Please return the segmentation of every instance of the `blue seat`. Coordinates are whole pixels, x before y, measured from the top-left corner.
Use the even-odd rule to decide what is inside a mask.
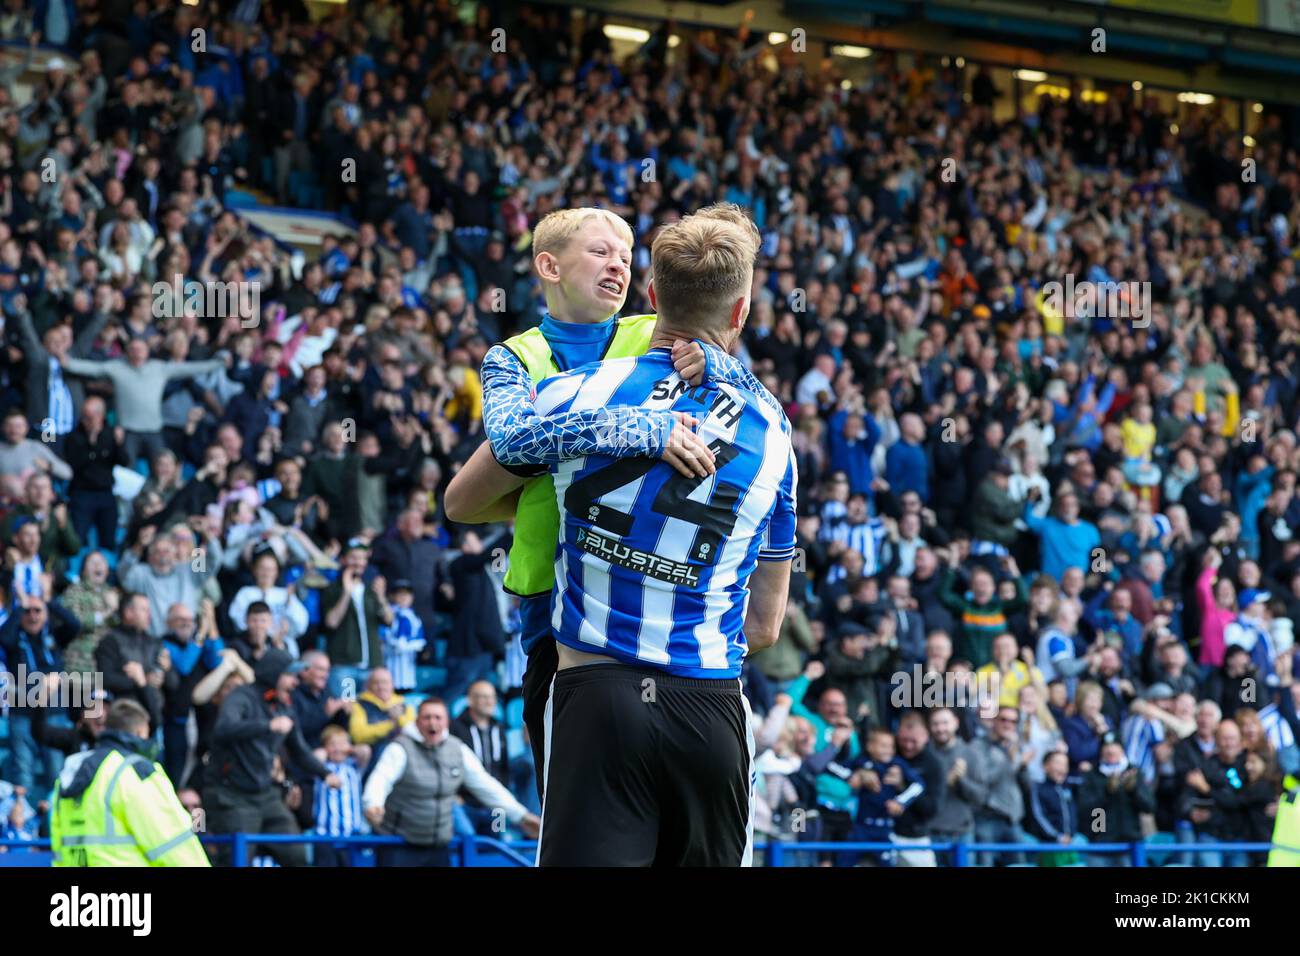
[[[505,711],[505,722],[509,728],[514,729],[522,728],[524,723],[523,717],[524,705],[522,697],[517,697],[512,699],[506,704]]]
[[[510,728],[506,734],[508,759],[513,760],[523,755],[527,747],[524,741],[522,729],[517,728]]]
[[[447,674],[446,669],[442,667],[422,666],[417,666],[416,673],[416,689],[427,692],[441,687],[445,685]]]

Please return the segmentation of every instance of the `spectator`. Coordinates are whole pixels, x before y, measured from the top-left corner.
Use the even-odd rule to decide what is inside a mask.
[[[368,584],[365,580],[370,554],[369,544],[360,539],[350,539],[342,555],[342,572],[338,580],[321,592],[322,628],[326,641],[326,651],[335,666],[335,674],[341,676],[340,667],[363,672],[383,660],[381,626],[391,625],[393,618],[392,610],[386,599],[386,583],[383,577],[376,577]]]
[[[68,437],[64,449],[67,460],[74,473],[69,486],[69,495],[73,528],[80,541],[88,542],[90,533],[94,528],[98,548],[117,550],[118,513],[117,501],[114,495],[114,467],[131,465],[124,444],[124,433],[121,428],[109,429],[105,423],[106,406],[101,398],[93,396],[83,402],[80,421]]]
[[[412,607],[427,635],[436,631],[435,608],[437,585],[436,570],[440,562],[441,550],[436,542],[424,532],[424,514],[417,508],[406,508],[399,513],[395,526],[375,542],[371,560],[377,572],[390,581],[404,580],[410,582],[412,591]]]
[[[384,667],[376,667],[369,673],[364,690],[356,699],[356,704],[351,710],[349,729],[352,740],[359,744],[372,746],[377,752],[399,735],[403,728],[414,720],[415,712],[402,696],[394,693],[392,676]]]
[[[422,701],[415,722],[407,725],[380,757],[367,782],[363,796],[366,817],[378,833],[402,835],[406,844],[380,847],[380,866],[447,866],[450,862],[448,846],[451,840],[454,799],[463,788],[488,806],[500,808],[508,821],[520,824],[529,836],[537,835],[539,821],[486,771],[467,745],[449,734],[446,704],[435,697]]]
[[[56,601],[46,602],[39,597],[21,597],[15,610],[0,627],[0,648],[8,665],[15,674],[24,673],[28,682],[38,681],[44,684],[47,694],[56,691],[58,676],[62,669],[62,652],[80,628],[77,620]],[[46,786],[52,785],[62,766],[62,754],[55,749],[38,744],[33,733],[33,717],[24,708],[11,710],[9,716],[14,762],[13,783],[30,793],[39,781]],[[20,690],[26,691],[26,687],[18,685]]]
[[[213,736],[212,779],[207,781],[204,796],[209,833],[298,833],[298,827],[278,785],[273,781],[273,767],[278,749],[285,745],[294,759],[311,768],[314,775],[336,790],[344,781],[313,756],[292,716],[292,693],[297,684],[296,666],[285,652],[272,648],[254,667],[256,683],[234,688],[223,700]],[[306,851],[302,844],[272,844],[267,850],[283,866],[306,866]]]
[[[469,747],[487,772],[509,790],[511,784],[510,761],[506,738],[506,726],[496,717],[497,697],[494,686],[489,681],[477,681],[469,688],[467,708],[451,723],[450,732]],[[474,831],[485,834],[493,832],[493,812],[491,807],[483,805],[471,794],[466,799],[464,808]]]
[[[1079,803],[1093,842],[1121,843],[1139,841],[1144,837],[1141,816],[1154,812],[1154,796],[1151,786],[1143,780],[1139,769],[1130,765],[1122,744],[1111,735],[1102,744],[1099,763],[1085,775],[1080,787]],[[1093,856],[1090,861],[1096,865],[1127,866],[1128,858],[1122,855]]]
[[[125,347],[125,358],[104,362],[68,357],[63,360],[63,369],[75,375],[107,379],[114,384],[115,412],[119,426],[124,429],[123,445],[128,459],[134,461],[142,456],[151,461],[163,449],[161,409],[164,389],[168,381],[177,378],[198,376],[224,367],[222,359],[193,362],[165,362],[150,358],[149,344],[142,339],[131,339]]]
[[[858,803],[853,828],[850,832],[850,842],[893,842],[896,818],[901,817],[911,803],[924,793],[924,782],[920,775],[896,755],[894,735],[884,728],[876,728],[868,733],[867,751],[849,765],[851,772],[850,785],[858,794]],[[896,857],[892,850],[868,856],[885,866],[894,866]],[[839,861],[839,865],[854,865],[858,855],[849,852]]]
[[[938,809],[929,826],[929,834],[935,842],[970,841],[975,834],[975,811],[986,797],[986,787],[978,777],[978,758],[970,745],[957,736],[958,723],[956,715],[949,708],[940,708],[930,713],[929,727],[934,753],[943,771],[945,785]]]
[[[228,613],[231,623],[241,631],[246,629],[248,610],[255,602],[267,605],[272,617],[271,631],[280,646],[296,659],[299,655],[299,642],[305,635],[310,624],[307,610],[295,594],[295,586],[281,587],[277,584],[280,574],[280,563],[274,552],[269,549],[256,551],[252,561],[253,583],[237,591],[230,604]]]
[[[462,537],[459,555],[449,556],[447,568],[451,591],[455,597],[455,610],[447,650],[448,674],[444,691],[453,702],[475,681],[489,676],[493,661],[505,653],[505,635],[498,595],[502,593],[491,566],[508,552],[511,538],[503,533],[495,533],[482,540],[474,531],[466,531]]]
[[[1054,751],[1042,756],[1043,778],[1031,787],[1029,821],[1034,835],[1045,842],[1052,842],[1067,846],[1077,843],[1087,843],[1086,838],[1077,833],[1078,819],[1078,804],[1067,782],[1069,759],[1064,752]],[[1075,864],[1079,854],[1067,851],[1040,854],[1039,866],[1058,866]]]
[[[897,735],[898,754],[919,775],[924,789],[918,797],[909,803],[895,820],[893,842],[902,847],[926,847],[929,843],[929,824],[937,812],[945,789],[945,768],[930,746],[929,733],[923,714],[910,710],[900,720]],[[897,856],[898,866],[934,867],[936,863],[933,851],[926,849],[900,849]]]
[[[215,609],[211,602],[204,599],[199,616],[185,605],[173,605],[168,614],[167,632],[162,641],[163,651],[167,664],[163,686],[163,721],[164,769],[175,785],[182,785],[187,779],[186,769],[192,758],[188,730],[193,708],[193,691],[201,680],[221,666],[225,647],[217,629]]]
[[[103,673],[104,686],[116,700],[129,699],[141,705],[150,716],[150,728],[155,733],[163,724],[163,702],[162,689],[170,664],[160,637],[154,635],[151,625],[152,603],[144,594],[127,592],[121,600],[120,625],[99,643],[95,652],[96,668]],[[164,618],[163,634],[168,625]],[[177,601],[182,608],[189,606]]]
[[[191,556],[178,554],[174,539],[169,535],[159,536],[155,526],[147,525],[142,529],[137,544],[125,552],[118,565],[118,578],[127,590],[144,595],[149,602],[151,635],[161,637],[165,630],[167,610],[176,603],[196,609],[205,584],[215,573],[223,554],[220,542],[209,535],[206,525],[197,520],[193,523],[205,536],[205,551]],[[147,548],[148,563],[140,563],[140,555]]]

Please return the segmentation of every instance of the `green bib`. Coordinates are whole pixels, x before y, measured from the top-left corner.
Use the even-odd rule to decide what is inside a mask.
[[[528,597],[549,592],[554,589],[556,552],[560,527],[560,515],[552,478],[548,473],[531,480],[523,487],[516,510],[514,542],[511,549],[504,584],[507,590],[519,596]],[[503,343],[525,366],[534,385],[559,373],[549,344],[539,328],[533,328],[508,339]],[[636,357],[648,352],[656,320],[656,315],[636,315],[618,319],[610,342],[601,359]]]

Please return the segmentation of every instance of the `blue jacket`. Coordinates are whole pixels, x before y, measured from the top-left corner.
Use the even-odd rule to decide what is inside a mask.
[[[915,491],[921,498],[923,503],[929,504],[928,459],[924,447],[899,440],[889,448],[886,457],[886,479],[890,486],[891,493],[896,497],[907,491]]]
[[[23,615],[19,609],[13,610],[0,628],[0,645],[9,670],[15,670],[20,665],[24,666],[28,674],[48,673],[62,670],[62,649],[79,633],[81,626],[78,618],[55,601],[48,602],[48,621],[41,633],[33,637],[19,627]]]
[[[863,825],[893,829],[894,818],[890,817],[885,807],[890,800],[895,800],[905,807],[921,796],[925,791],[924,781],[918,772],[897,756],[885,764],[876,763],[868,754],[864,753],[849,763],[849,770],[867,769],[875,771],[881,779],[881,790],[875,793],[865,788],[857,790],[858,802],[855,822]],[[884,783],[884,777],[892,767],[897,767],[903,774],[904,786],[900,788]]]
[[[1023,517],[1030,530],[1040,537],[1042,571],[1059,582],[1068,567],[1077,567],[1087,573],[1090,568],[1093,550],[1101,545],[1101,539],[1097,527],[1081,519],[1071,526],[1054,517],[1038,517],[1033,514],[1033,502],[1027,502]]]
[[[1077,801],[1068,786],[1056,784],[1045,780],[1032,786],[1030,796],[1030,814],[1034,829],[1049,841],[1064,835],[1073,836],[1077,827]]]
[[[851,441],[844,436],[844,425],[848,418],[848,412],[840,411],[831,416],[828,427],[828,443],[832,470],[845,472],[849,479],[851,493],[872,496],[871,486],[874,476],[871,459],[874,450],[881,436],[881,430],[869,413],[862,416],[866,431],[865,435]]]

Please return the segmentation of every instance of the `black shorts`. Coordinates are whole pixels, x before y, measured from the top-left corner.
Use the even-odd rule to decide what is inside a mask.
[[[547,636],[537,642],[528,656],[522,683],[523,719],[528,732],[534,758],[535,776],[539,802],[544,798],[545,739],[545,713],[553,679],[558,668],[558,649],[555,640]]]
[[[751,864],[753,743],[748,708],[737,680],[683,679],[654,668],[610,663],[572,667],[556,673],[547,715],[546,783],[537,861],[542,866],[739,866]]]

